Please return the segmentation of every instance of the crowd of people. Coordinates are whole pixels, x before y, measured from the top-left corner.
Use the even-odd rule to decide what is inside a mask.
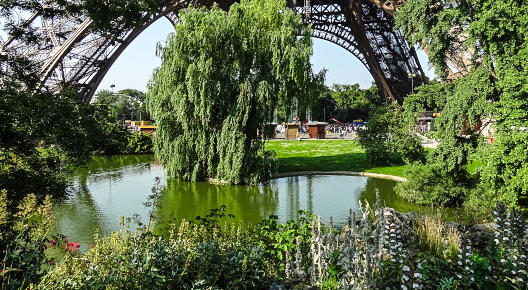
[[[366,123],[360,122],[362,123],[357,122],[353,123],[337,123],[327,124],[325,128],[326,135],[334,134],[338,134],[341,139],[349,135],[356,136],[358,131],[361,130],[366,129]],[[298,125],[298,131],[299,135],[302,134],[307,134],[309,131],[308,124],[304,123]],[[282,124],[278,124],[275,129],[277,134],[285,133],[287,127]]]

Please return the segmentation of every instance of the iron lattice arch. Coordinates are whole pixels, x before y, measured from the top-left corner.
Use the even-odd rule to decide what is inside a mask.
[[[0,50],[1,55],[22,56],[32,62],[38,69],[41,84],[56,90],[74,86],[78,87],[81,97],[89,102],[103,78],[116,60],[129,44],[148,27],[159,19],[165,17],[175,25],[178,18],[178,11],[190,5],[212,6],[214,1],[204,0],[163,0],[156,12],[146,13],[133,28],[117,28],[118,33],[108,33],[97,30],[92,19],[82,15],[74,17],[61,16],[49,17],[34,12],[28,19],[17,19],[21,26],[32,31],[37,37],[31,41],[22,37],[10,37],[3,41]],[[413,47],[409,46],[400,31],[394,31],[394,12],[401,1],[364,0],[288,0],[287,5],[302,16],[303,21],[313,29],[313,37],[327,40],[340,46],[356,56],[372,75],[377,85],[389,100],[401,102],[410,91],[412,80],[417,86],[425,81],[425,77]],[[219,6],[226,9],[236,1],[231,0],[217,0]],[[28,15],[27,11],[22,11],[20,15]],[[9,67],[2,66],[2,70],[9,70]],[[414,75],[413,80],[408,75]]]

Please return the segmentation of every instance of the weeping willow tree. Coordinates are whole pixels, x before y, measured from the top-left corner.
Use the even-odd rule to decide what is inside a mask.
[[[276,112],[288,115],[290,106],[295,102],[302,108],[307,106],[315,96],[324,79],[324,73],[313,74],[309,60],[312,53],[311,30],[302,23],[300,17],[287,8],[283,1],[252,0],[232,5],[228,13],[215,6],[210,9],[192,7],[182,12],[174,33],[169,36],[164,46],[158,46],[158,54],[162,59],[162,65],[155,71],[149,86],[147,97],[148,106],[158,126],[155,145],[155,151],[160,162],[166,169],[169,176],[185,180],[199,181],[214,178],[234,184],[253,184],[268,178],[277,171],[273,152],[265,151],[262,137],[263,127],[272,121]]]

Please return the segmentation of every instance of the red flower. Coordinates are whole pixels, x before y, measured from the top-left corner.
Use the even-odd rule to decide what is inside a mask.
[[[68,242],[67,245],[69,247],[71,247],[75,244],[72,242]]]
[[[79,248],[80,246],[80,244],[79,243],[75,243],[74,246],[75,248]]]

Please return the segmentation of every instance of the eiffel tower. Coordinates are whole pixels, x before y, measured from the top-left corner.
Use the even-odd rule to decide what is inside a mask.
[[[105,75],[127,46],[148,27],[161,18],[165,17],[174,24],[178,21],[178,11],[191,5],[208,7],[216,3],[225,10],[236,1],[232,0],[162,0],[156,12],[145,13],[135,27],[122,29],[117,33],[110,35],[95,29],[93,20],[86,16],[57,16],[51,17],[30,11],[22,11],[18,20],[25,29],[30,29],[37,35],[38,41],[30,41],[23,37],[9,37],[0,43],[0,55],[11,55],[24,56],[38,68],[41,85],[57,90],[70,87],[78,87],[82,99],[89,102]],[[302,16],[303,22],[312,27],[314,37],[329,41],[349,51],[368,69],[376,83],[388,100],[401,103],[406,95],[411,92],[411,84],[418,85],[425,81],[425,76],[419,62],[414,48],[408,44],[399,30],[394,30],[394,13],[404,0],[288,0],[286,5]],[[2,70],[10,70],[3,65]]]

